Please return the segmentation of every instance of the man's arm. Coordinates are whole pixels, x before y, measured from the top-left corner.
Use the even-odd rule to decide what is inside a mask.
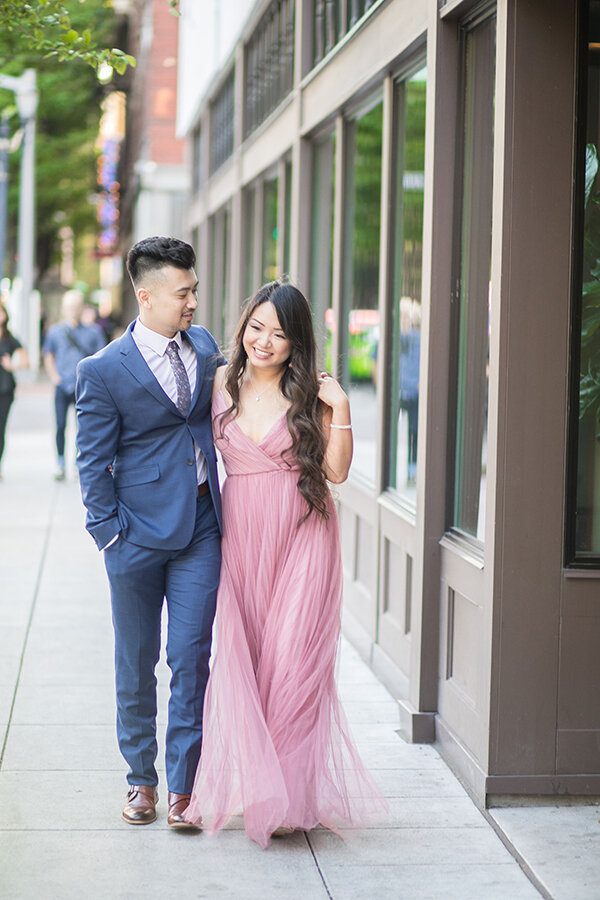
[[[44,366],[47,373],[52,384],[56,386],[60,384],[61,380],[60,376],[56,368],[54,354],[48,352],[44,354]]]
[[[83,501],[87,511],[86,527],[93,537],[99,549],[103,549],[117,537],[121,529],[117,514],[117,503],[114,481],[109,469],[114,459],[120,438],[120,416],[112,398],[101,377],[96,370],[92,359],[85,359],[78,365],[76,395],[78,464],[80,484]]]

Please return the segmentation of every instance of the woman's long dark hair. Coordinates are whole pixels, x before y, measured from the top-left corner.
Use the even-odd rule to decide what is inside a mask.
[[[0,323],[0,338],[13,337],[8,327],[9,321],[9,314],[7,309],[4,304],[5,303],[0,302],[0,310],[5,313],[5,321]]]
[[[291,403],[286,415],[288,428],[292,437],[292,444],[284,453],[293,455],[299,467],[298,489],[308,505],[308,511],[300,520],[299,525],[313,512],[326,519],[328,515],[328,501],[329,493],[323,467],[326,446],[322,428],[322,405],[318,397],[319,387],[316,364],[316,347],[310,306],[302,293],[294,285],[278,280],[264,285],[246,302],[236,330],[224,385],[232,400],[232,404],[221,416],[221,430],[225,419],[238,414],[240,390],[247,362],[247,355],[243,345],[243,337],[249,320],[260,305],[268,301],[274,306],[282,331],[291,344],[291,354],[280,383],[280,391]]]

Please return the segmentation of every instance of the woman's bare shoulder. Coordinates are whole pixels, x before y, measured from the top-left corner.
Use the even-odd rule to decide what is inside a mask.
[[[227,366],[223,365],[224,366],[219,366],[216,370],[213,385],[212,395],[214,399],[214,397],[218,391],[223,389],[225,383]]]

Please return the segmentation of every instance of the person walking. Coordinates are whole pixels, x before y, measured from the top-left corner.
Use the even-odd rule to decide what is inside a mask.
[[[212,385],[217,368],[225,363],[214,339],[205,328],[191,325],[198,300],[194,250],[184,241],[158,236],[139,241],[128,251],[127,266],[139,304],[139,315],[122,336],[79,364],[76,390],[78,465],[87,528],[103,553],[110,586],[115,642],[117,733],[120,750],[129,767],[127,777],[129,789],[122,817],[131,825],[145,825],[155,820],[158,795],[156,723],[157,704],[155,668],[160,654],[161,614],[165,598],[168,611],[167,662],[172,672],[166,740],[167,824],[173,828],[189,828],[183,818],[200,755],[203,733],[202,715],[221,558],[221,505],[210,413]]]
[[[61,309],[62,321],[50,327],[46,336],[43,347],[45,369],[55,389],[54,400],[56,427],[56,437],[57,469],[55,475],[56,480],[64,480],[66,472],[65,455],[65,434],[68,411],[75,401],[76,366],[85,357],[94,354],[106,344],[103,332],[95,325],[87,325],[80,322],[84,307],[82,291],[74,289],[68,291],[63,295]]]
[[[315,341],[309,304],[295,286],[278,281],[264,285],[246,305],[237,330],[232,355],[226,370],[219,370],[214,384],[213,432],[227,472],[223,490],[224,533],[221,578],[217,604],[216,650],[205,701],[205,736],[199,768],[186,820],[215,832],[241,810],[247,835],[266,848],[272,835],[311,829],[319,823],[333,830],[384,813],[387,805],[352,744],[335,685],[335,661],[340,636],[342,573],[338,519],[327,481],[338,483],[346,480],[352,456],[352,436],[348,398],[338,383],[325,373],[317,376]]]
[[[9,323],[9,314],[3,302],[0,301],[0,479],[2,478],[1,465],[5,444],[5,437],[7,422],[10,410],[14,400],[16,385],[13,373],[18,369],[26,368],[29,364],[27,353],[19,341],[11,332],[8,327]]]

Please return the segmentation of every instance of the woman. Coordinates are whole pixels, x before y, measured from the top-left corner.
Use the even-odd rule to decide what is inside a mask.
[[[213,393],[213,430],[228,475],[223,490],[224,529],[222,570],[217,606],[216,650],[205,699],[202,755],[186,820],[215,832],[241,809],[247,834],[265,848],[272,835],[323,825],[335,831],[341,824],[356,824],[385,809],[385,802],[363,765],[348,735],[347,726],[336,692],[334,670],[340,627],[342,577],[338,522],[327,482],[344,482],[352,459],[352,437],[348,399],[336,381],[323,373],[317,378],[315,341],[309,304],[294,286],[276,281],[263,286],[245,307],[235,337],[232,357],[226,369],[218,370]]]
[[[0,467],[5,444],[5,436],[7,421],[10,409],[14,399],[16,384],[13,373],[17,369],[27,367],[29,363],[27,354],[20,343],[12,334],[8,328],[9,314],[4,304],[0,301]],[[2,475],[0,470],[0,480]]]

